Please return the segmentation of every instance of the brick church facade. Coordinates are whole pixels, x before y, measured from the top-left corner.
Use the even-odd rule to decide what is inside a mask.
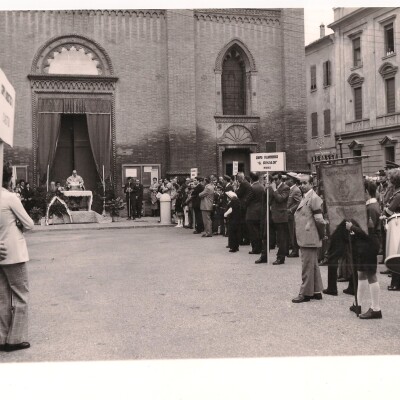
[[[239,168],[248,174],[250,170],[250,152],[286,151],[288,170],[306,170],[306,107],[303,9],[227,9],[177,10],[85,10],[63,11],[0,11],[0,25],[3,31],[0,43],[0,65],[16,91],[16,113],[13,148],[6,147],[5,159],[11,159],[19,177],[25,177],[36,186],[45,181],[48,167],[50,180],[64,180],[75,167],[91,189],[101,177],[103,169],[119,191],[127,175],[138,177],[146,187],[153,177],[189,175],[191,168],[198,168],[199,175],[232,173],[232,161],[239,161]]]

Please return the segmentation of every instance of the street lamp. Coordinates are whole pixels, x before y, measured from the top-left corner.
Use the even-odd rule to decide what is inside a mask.
[[[339,148],[340,154],[340,158],[343,158],[343,154],[342,149],[343,142],[340,134],[338,141]]]

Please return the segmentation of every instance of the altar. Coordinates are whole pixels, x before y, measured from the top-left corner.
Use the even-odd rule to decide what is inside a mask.
[[[86,190],[71,190],[67,191],[64,191],[62,192],[63,196],[68,197],[87,197],[88,199],[88,211],[91,211],[92,204],[93,200],[93,196],[92,191]]]

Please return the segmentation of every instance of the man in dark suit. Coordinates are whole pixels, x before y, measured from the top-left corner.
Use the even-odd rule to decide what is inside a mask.
[[[192,205],[195,216],[195,227],[194,234],[198,234],[204,231],[204,227],[201,210],[200,209],[201,199],[199,195],[204,189],[204,187],[201,182],[203,181],[203,178],[199,177],[197,177],[193,179],[194,188],[191,195],[192,201]]]
[[[284,264],[286,255],[288,254],[288,238],[289,234],[288,229],[288,218],[287,205],[290,189],[283,181],[281,173],[275,173],[273,176],[273,181],[268,188],[271,208],[271,216],[276,228],[278,249],[276,262],[275,260],[272,265],[277,265]]]
[[[299,248],[296,237],[295,228],[294,214],[302,198],[301,190],[297,185],[298,180],[296,179],[297,174],[290,171],[287,175],[288,177],[286,183],[289,187],[290,190],[287,204],[288,214],[289,243],[291,244],[292,252],[287,257],[299,257]]]
[[[143,186],[140,182],[139,179],[136,179],[136,197],[137,195],[136,202],[136,210],[137,218],[141,218],[142,214],[143,196],[144,190]]]
[[[237,175],[237,179],[239,186],[237,190],[236,189],[236,194],[240,202],[241,208],[241,245],[246,245],[250,244],[249,237],[247,229],[246,220],[246,213],[248,201],[252,190],[250,183],[246,180],[243,172],[239,172]]]
[[[124,187],[124,192],[126,196],[126,200],[128,216],[127,220],[134,219],[135,219],[136,207],[136,195],[135,191],[134,184],[131,177],[129,177],[128,176],[126,185]]]
[[[263,210],[262,210],[264,199],[264,187],[260,184],[258,175],[252,172],[250,176],[251,191],[248,200],[247,208],[246,213],[246,222],[248,230],[249,237],[252,249],[248,254],[260,254],[262,246],[261,237],[261,225]]]

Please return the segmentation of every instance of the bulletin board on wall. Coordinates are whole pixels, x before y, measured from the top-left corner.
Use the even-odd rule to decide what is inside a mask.
[[[149,187],[152,183],[154,178],[159,179],[160,175],[160,164],[122,164],[122,185],[125,185],[128,177],[135,179],[139,179],[140,183],[145,187]]]

